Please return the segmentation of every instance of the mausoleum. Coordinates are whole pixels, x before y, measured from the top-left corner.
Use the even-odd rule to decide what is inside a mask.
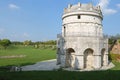
[[[82,69],[98,69],[108,65],[108,39],[103,36],[103,27],[102,23],[103,17],[100,7],[101,6],[93,6],[91,3],[87,4],[83,4],[79,3],[75,5],[68,5],[68,7],[64,9],[64,11],[62,17],[62,33],[57,35],[57,64],[61,66],[59,67],[65,68]]]

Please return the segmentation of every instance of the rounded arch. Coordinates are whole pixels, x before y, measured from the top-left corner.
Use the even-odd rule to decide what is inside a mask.
[[[90,51],[91,51],[93,54],[94,50],[90,48],[88,48],[84,50],[84,53]]]
[[[67,51],[69,53],[75,53],[75,50],[72,48],[68,48]]]
[[[105,52],[105,48],[102,48],[101,50],[101,54],[104,54]]]
[[[93,59],[94,57],[93,56],[94,50],[90,48],[89,48],[85,50],[84,53],[84,68],[93,68]]]
[[[104,66],[105,58],[105,48],[101,49],[101,66]]]
[[[73,69],[75,62],[75,50],[73,48],[70,48],[66,49],[66,67],[72,67]]]

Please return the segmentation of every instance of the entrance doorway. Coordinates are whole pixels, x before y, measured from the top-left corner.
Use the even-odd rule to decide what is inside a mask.
[[[73,69],[75,62],[75,52],[73,48],[68,48],[66,51],[66,67],[72,67]]]
[[[93,50],[89,48],[85,50],[84,53],[84,68],[93,68]]]

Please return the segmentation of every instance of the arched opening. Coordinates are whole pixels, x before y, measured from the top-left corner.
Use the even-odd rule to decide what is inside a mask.
[[[85,50],[84,53],[84,68],[93,68],[93,50],[89,48]]]
[[[104,47],[101,51],[101,66],[105,66],[104,65],[105,60],[104,62],[105,58],[104,60],[105,57],[105,49]]]
[[[72,67],[73,68],[74,67],[75,59],[75,52],[73,48],[68,48],[66,51],[66,67]]]

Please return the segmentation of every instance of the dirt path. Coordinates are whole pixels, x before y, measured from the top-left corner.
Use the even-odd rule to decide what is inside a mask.
[[[22,67],[22,71],[27,71],[38,70],[36,71],[41,70],[51,70],[58,69],[60,67],[56,65],[56,59],[51,59],[53,60],[50,60],[39,62],[33,65],[24,66]]]

